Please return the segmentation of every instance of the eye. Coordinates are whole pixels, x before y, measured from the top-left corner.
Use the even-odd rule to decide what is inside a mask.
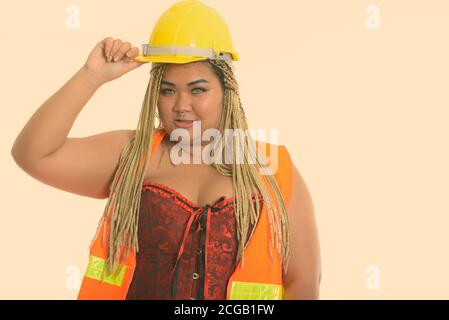
[[[162,89],[159,91],[163,94],[167,94],[167,90],[170,91],[174,91],[171,89]]]
[[[203,88],[197,87],[199,88],[195,88],[191,91],[194,91],[198,89],[202,91],[200,92],[204,92],[207,91]]]

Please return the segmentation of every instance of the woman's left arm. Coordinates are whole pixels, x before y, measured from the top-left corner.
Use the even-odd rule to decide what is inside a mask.
[[[308,189],[302,177],[296,167],[292,163],[292,190],[290,202],[288,205],[288,212],[291,234],[291,240],[292,248],[290,261],[287,272],[284,276],[284,281],[285,291],[283,299],[287,300],[298,299],[319,299],[319,288],[321,280],[321,267],[320,248],[312,198]]]

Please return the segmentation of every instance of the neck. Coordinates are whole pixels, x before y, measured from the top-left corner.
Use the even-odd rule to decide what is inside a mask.
[[[169,136],[166,136],[164,140],[163,140],[171,162],[172,164],[177,165],[172,161],[170,157],[173,147],[177,146],[178,150],[174,150],[173,152],[180,156],[187,157],[190,164],[199,164],[194,162],[194,157],[199,155],[199,160],[197,159],[196,161],[202,161],[201,155],[202,155],[204,148],[211,142],[205,141],[201,141],[201,143],[197,142],[190,141],[187,143],[172,141],[169,140]]]

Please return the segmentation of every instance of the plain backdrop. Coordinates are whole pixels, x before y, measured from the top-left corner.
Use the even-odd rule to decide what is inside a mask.
[[[215,8],[228,23],[240,60],[235,64],[243,104],[251,128],[278,128],[280,143],[286,146],[309,188],[313,199],[320,238],[322,261],[321,299],[449,299],[448,214],[449,154],[448,150],[449,2],[445,0],[343,0],[284,0],[270,1],[210,0],[204,2]],[[2,2],[0,13],[1,59],[1,147],[0,298],[5,299],[74,299],[88,260],[88,248],[107,200],[91,199],[62,191],[39,182],[22,171],[9,155],[14,139],[36,109],[80,68],[97,42],[108,36],[128,41],[138,47],[147,42],[156,19],[176,1],[135,0],[131,2],[115,1],[32,1]],[[68,136],[81,137],[116,129],[135,129],[149,76],[149,63],[100,88],[78,117]]]

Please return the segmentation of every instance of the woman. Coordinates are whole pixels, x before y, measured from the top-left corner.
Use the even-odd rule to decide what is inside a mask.
[[[92,246],[89,263],[79,295],[79,299],[285,299],[318,298],[320,275],[319,248],[311,198],[302,177],[292,163],[286,149],[268,144],[270,153],[279,153],[279,171],[274,174],[262,174],[263,163],[258,154],[256,163],[245,162],[237,163],[237,150],[253,150],[251,139],[242,138],[214,146],[214,155],[227,153],[229,146],[233,154],[231,163],[207,162],[192,163],[196,149],[202,155],[209,145],[200,139],[207,130],[213,129],[222,134],[228,129],[248,130],[231,61],[237,58],[224,22],[215,11],[198,1],[186,0],[173,5],[159,20],[142,55],[128,42],[107,38],[98,43],[89,56],[85,64],[69,82],[41,106],[18,137],[13,148],[13,155],[20,166],[36,178],[50,185],[75,193],[109,200]],[[100,86],[146,63],[152,62],[151,74],[137,130],[120,130],[83,138],[66,138],[77,115]],[[176,130],[187,133],[188,141],[174,142],[170,137]],[[224,37],[220,53],[204,53],[204,47],[214,49],[220,38]],[[187,46],[182,37],[193,40],[200,29],[203,33],[193,45]],[[188,163],[175,163],[176,150],[181,151]],[[155,117],[159,117],[159,128],[153,128]],[[47,141],[38,145],[34,141]]]

